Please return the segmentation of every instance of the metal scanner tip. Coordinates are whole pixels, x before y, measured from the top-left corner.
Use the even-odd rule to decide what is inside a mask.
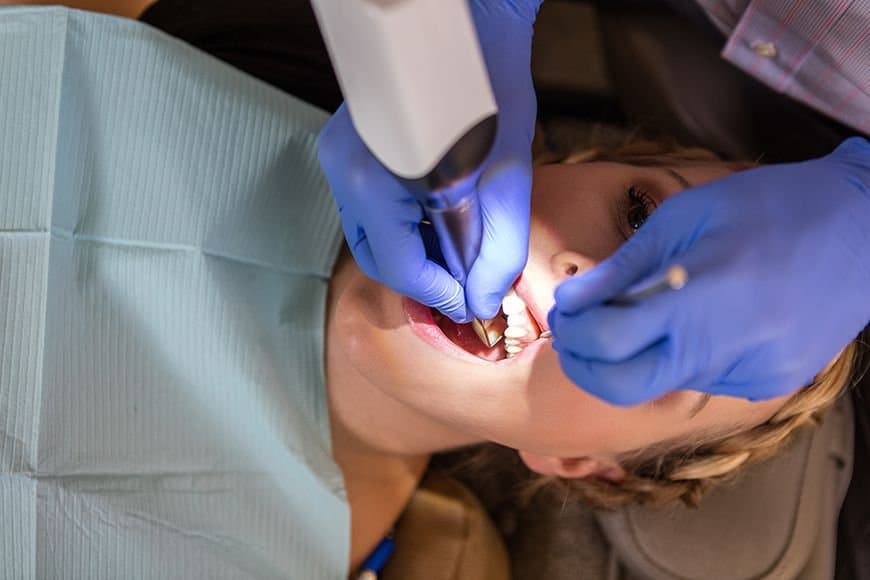
[[[471,321],[472,328],[482,343],[491,349],[501,341],[506,323],[503,318],[498,316],[490,320],[482,320],[475,318]]]

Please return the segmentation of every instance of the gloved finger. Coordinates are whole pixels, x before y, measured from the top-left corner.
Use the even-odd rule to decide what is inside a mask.
[[[319,132],[317,145],[318,159],[327,176],[333,175],[335,170],[346,164],[349,160],[351,152],[357,150],[363,144],[352,122],[346,103],[342,103]]]
[[[551,331],[563,350],[580,358],[602,362],[614,363],[628,360],[668,336],[671,314],[669,301],[657,297],[653,297],[639,304],[628,306],[602,306],[589,309],[574,315],[563,314],[554,308],[548,317]]]
[[[536,115],[536,100],[531,75],[530,59],[533,24],[540,0],[506,3],[499,0],[474,0],[471,7],[499,111],[496,139],[477,185],[484,229],[479,256],[466,279],[466,294],[470,310],[482,318],[490,318],[495,315],[508,288],[517,278],[526,262],[528,252],[529,202],[531,191],[531,146]]]
[[[356,224],[369,230],[372,223],[388,221],[393,217],[389,210],[383,212],[382,201],[394,205],[398,203],[416,204],[416,200],[372,154],[357,133],[346,105],[342,104],[321,131],[318,140],[318,158],[342,214],[342,220],[347,213],[357,220]]]
[[[418,206],[406,208],[404,215],[396,212],[392,215],[398,219],[398,227],[389,229],[381,227],[366,231],[369,247],[375,258],[380,280],[396,291],[428,306],[436,308],[456,322],[467,322],[467,315],[463,288],[447,271],[427,258],[425,248],[417,225],[420,219],[422,211]]]
[[[751,382],[741,382],[741,383],[726,381],[705,385],[697,389],[711,394],[742,398],[755,402],[767,400],[789,394],[805,385],[795,384],[784,377],[777,376],[773,377],[756,378]]]
[[[466,283],[466,293],[470,310],[482,319],[490,319],[495,316],[508,289],[519,275],[528,258],[531,177],[530,160],[506,159],[489,168],[480,181],[479,195],[483,225],[483,233],[480,252],[469,273]]]
[[[855,161],[857,165],[866,171],[870,170],[870,140],[862,137],[852,137],[840,143],[827,157],[846,159]]]
[[[396,291],[431,307],[437,308],[453,319],[464,321],[466,317],[464,295],[461,287],[446,270],[428,260],[418,226],[423,214],[418,202],[371,154],[359,137],[353,126],[347,107],[343,104],[322,130],[319,140],[319,159],[327,175],[342,176],[330,182],[336,201],[357,220],[342,219],[346,237],[351,243],[352,253],[365,273]],[[369,196],[377,196],[377,203],[371,203]]]
[[[789,353],[788,360],[771,369],[771,361],[779,358],[773,353],[780,348],[775,342],[756,348],[752,353],[736,362],[729,361],[727,372],[720,372],[715,376],[709,377],[708,386],[700,389],[710,393],[745,398],[753,401],[764,400],[789,394],[800,388],[812,384],[816,374],[812,369],[816,365],[806,366],[805,361],[813,356],[812,350],[807,346]]]
[[[566,314],[574,314],[584,309],[601,303],[628,289],[631,285],[655,271],[659,264],[660,260],[651,244],[635,241],[640,236],[639,232],[613,255],[600,263],[594,268],[580,275],[565,280],[555,289],[555,308],[560,312]]]
[[[660,397],[671,389],[671,385],[682,385],[685,381],[674,375],[674,367],[671,363],[668,341],[661,341],[632,358],[618,363],[599,362],[579,357],[558,347],[558,351],[561,368],[566,375],[584,390],[609,403],[621,406],[633,406]]]
[[[455,312],[454,316],[465,316],[464,301],[456,299],[452,293],[459,292],[461,297],[461,286],[437,263],[426,258],[425,247],[423,251],[424,262],[418,267],[413,265],[418,261],[413,249],[415,244],[412,238],[407,244],[412,248],[411,267],[398,275],[417,279],[411,283],[412,290],[405,292],[398,288],[393,288],[424,304],[441,310],[449,316],[449,312]],[[355,225],[348,225],[342,222],[345,235],[355,260],[364,274],[375,280],[386,283],[365,230]],[[401,259],[401,253],[394,255],[390,254],[386,266],[394,265],[393,259]],[[437,289],[437,283],[454,287],[440,293]],[[440,272],[444,273],[449,279],[439,281]],[[417,280],[421,281],[432,280],[421,285]]]
[[[523,134],[531,144],[536,114],[536,99],[531,72],[531,52],[533,33],[533,24],[541,0],[521,3],[495,0],[496,9],[484,7],[485,2],[475,1],[472,6],[472,13],[478,33],[487,69],[499,111],[499,130],[505,126],[505,139],[497,139],[497,143],[510,142]],[[528,4],[522,8],[517,4]]]
[[[366,276],[374,280],[380,280],[378,269],[366,236],[364,230],[355,226],[351,228],[346,228],[343,223],[344,233],[354,259],[361,270]],[[349,233],[349,229],[353,231],[353,234]]]

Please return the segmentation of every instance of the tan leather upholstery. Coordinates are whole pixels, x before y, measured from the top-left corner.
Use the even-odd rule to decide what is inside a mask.
[[[382,573],[382,580],[506,580],[510,579],[509,562],[501,537],[476,497],[460,483],[435,471],[430,471],[410,501],[395,529],[395,552]]]
[[[750,468],[732,484],[714,489],[696,509],[675,506],[665,509],[654,509],[635,506],[598,514],[598,520],[620,563],[620,572],[611,578],[663,580],[689,579],[708,580],[790,579],[799,580],[822,580],[833,578],[837,517],[852,473],[853,445],[853,413],[851,397],[843,397],[827,416],[818,429],[803,429],[792,441],[787,450],[769,461]]]

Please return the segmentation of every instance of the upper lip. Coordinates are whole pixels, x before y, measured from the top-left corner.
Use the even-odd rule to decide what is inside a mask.
[[[529,312],[541,331],[549,330],[546,313],[542,312],[539,306],[534,300],[527,284],[521,275],[517,280],[514,286],[515,293],[524,301]]]

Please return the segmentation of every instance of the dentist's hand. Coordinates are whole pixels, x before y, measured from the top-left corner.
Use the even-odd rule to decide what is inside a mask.
[[[808,383],[870,320],[870,143],[863,138],[848,139],[827,157],[796,164],[774,165],[742,172],[681,193],[667,200],[615,254],[587,273],[558,286],[550,321],[562,368],[571,379],[600,398],[618,405],[631,405],[654,399],[674,389],[691,389],[758,400],[784,395]],[[658,294],[632,306],[609,306],[603,302],[675,262],[685,266],[691,279],[682,290]]]
[[[474,315],[487,319],[494,316],[507,289],[519,274],[527,259],[531,184],[531,143],[536,112],[536,102],[530,73],[530,56],[533,23],[541,0],[471,0],[470,5],[499,110],[497,135],[492,151],[481,168],[478,189],[483,225],[483,237],[479,256],[470,270],[464,290],[448,271],[427,258],[418,225],[424,214],[415,197],[371,155],[353,127],[347,108],[344,104],[323,128],[319,143],[320,161],[339,206],[344,232],[356,261],[365,274],[420,302],[438,309],[456,321],[468,321]]]

